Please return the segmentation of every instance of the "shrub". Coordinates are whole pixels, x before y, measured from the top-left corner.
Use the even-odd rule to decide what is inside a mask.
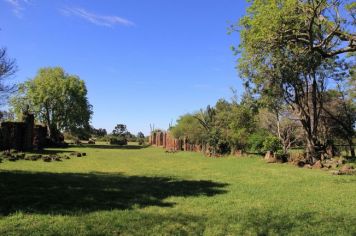
[[[97,136],[96,141],[106,142],[110,142],[110,140],[111,136],[107,135],[106,135],[102,137],[98,137]]]
[[[144,145],[145,143],[145,139],[143,138],[139,138],[138,141],[139,146],[140,145]]]
[[[224,140],[219,140],[218,145],[218,153],[221,154],[226,154],[231,153],[231,148],[228,142]]]
[[[266,152],[268,151],[277,152],[280,148],[281,150],[281,144],[280,140],[277,137],[270,135],[266,137],[263,143],[263,146],[262,151]]]
[[[126,138],[121,136],[113,136],[115,137],[111,137],[109,142],[110,142],[111,145],[127,145],[127,141],[128,142]]]
[[[264,145],[263,145],[267,135],[269,135],[264,132],[258,132],[251,134],[248,138],[248,143],[247,141],[248,147],[251,151],[259,152],[262,152],[263,150]]]

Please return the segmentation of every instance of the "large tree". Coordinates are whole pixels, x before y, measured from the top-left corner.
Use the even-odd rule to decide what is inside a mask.
[[[27,107],[33,112],[39,121],[47,125],[50,137],[55,138],[59,131],[67,131],[72,132],[81,128],[89,128],[89,123],[92,113],[92,107],[89,103],[87,96],[87,89],[84,81],[77,76],[67,74],[61,67],[41,68],[36,76],[36,77],[25,82],[19,85],[19,89],[17,93],[11,100],[11,104],[15,113],[19,116],[24,108]]]
[[[15,73],[17,69],[16,65],[15,60],[8,57],[6,48],[0,48],[0,104],[3,104],[4,102],[8,97],[8,95],[15,91],[15,85],[11,84],[8,83],[8,79]]]
[[[240,56],[238,68],[247,85],[252,85],[254,91],[262,96],[273,98],[280,98],[293,109],[298,116],[306,135],[307,151],[308,157],[312,162],[319,158],[316,149],[318,145],[318,129],[320,117],[323,107],[323,95],[326,88],[327,79],[339,80],[346,77],[345,72],[345,64],[337,56],[344,53],[356,51],[356,36],[352,26],[354,23],[352,5],[347,5],[349,1],[333,0],[251,0],[251,4],[247,11],[246,16],[242,18],[238,27],[241,34],[241,42],[239,50]],[[340,10],[341,6],[350,10],[348,16],[346,10]]]

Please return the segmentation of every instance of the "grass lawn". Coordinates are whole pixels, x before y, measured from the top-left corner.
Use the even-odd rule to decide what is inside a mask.
[[[0,235],[196,235],[356,235],[356,176],[333,176],[327,172],[319,170],[301,169],[285,164],[267,164],[259,158],[207,158],[197,153],[182,152],[173,154],[164,152],[162,148],[130,146],[126,148],[119,148],[103,145],[96,145],[89,147],[73,147],[66,149],[50,151],[78,151],[87,153],[87,157],[76,157],[60,162],[27,161],[7,162],[0,163]]]

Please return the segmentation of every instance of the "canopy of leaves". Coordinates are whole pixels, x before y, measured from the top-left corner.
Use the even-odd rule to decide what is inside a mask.
[[[13,109],[19,118],[25,108],[28,106],[39,121],[46,124],[51,128],[61,130],[72,131],[81,128],[88,128],[90,119],[92,114],[92,107],[89,103],[87,97],[87,90],[84,81],[77,76],[67,74],[61,67],[54,67],[52,68],[41,68],[35,78],[27,81],[19,85],[19,89],[16,95],[12,98],[11,103]]]

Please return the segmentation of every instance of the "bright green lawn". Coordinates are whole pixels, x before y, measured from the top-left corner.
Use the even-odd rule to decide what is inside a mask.
[[[97,146],[90,147],[70,148],[65,150],[86,152],[89,156],[56,162],[30,161],[4,162],[0,164],[0,235],[185,235],[356,235],[356,176],[332,176],[330,173],[318,170],[301,169],[285,164],[268,164],[257,158],[223,158],[219,159],[207,158],[197,153],[166,153],[160,148],[151,147],[140,149],[133,147],[129,149],[116,149],[109,146]]]

